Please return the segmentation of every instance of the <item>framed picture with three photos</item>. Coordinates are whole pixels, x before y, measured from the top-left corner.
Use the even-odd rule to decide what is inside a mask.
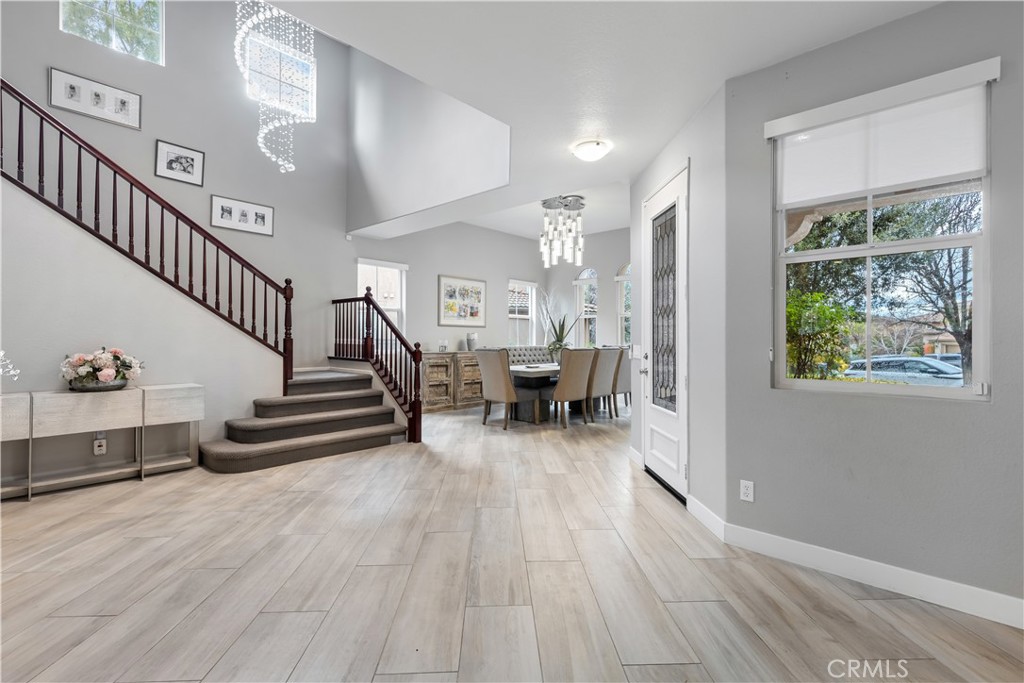
[[[108,85],[51,67],[49,101],[50,106],[64,109],[131,128],[141,130],[141,96],[137,94]]]

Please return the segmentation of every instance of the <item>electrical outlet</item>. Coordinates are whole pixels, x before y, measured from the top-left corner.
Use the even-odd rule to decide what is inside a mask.
[[[107,441],[104,437],[103,439],[95,439],[93,442],[93,452],[94,456],[101,456],[107,454]]]
[[[740,482],[740,501],[754,502],[754,484],[752,481],[742,480]]]

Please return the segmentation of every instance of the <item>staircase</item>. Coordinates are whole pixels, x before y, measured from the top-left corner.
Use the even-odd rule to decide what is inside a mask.
[[[394,408],[384,405],[383,392],[372,388],[371,376],[328,369],[324,371],[296,371],[288,384],[288,395],[281,397],[254,399],[255,417],[227,420],[227,439],[200,444],[201,462],[211,470],[224,473],[247,472],[332,455],[387,445],[396,437],[405,437],[406,426],[396,423]]]

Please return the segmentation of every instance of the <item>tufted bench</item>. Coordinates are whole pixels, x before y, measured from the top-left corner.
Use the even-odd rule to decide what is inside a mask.
[[[510,365],[519,365],[548,363],[552,363],[552,357],[546,346],[541,346],[516,346],[508,347],[509,359]]]

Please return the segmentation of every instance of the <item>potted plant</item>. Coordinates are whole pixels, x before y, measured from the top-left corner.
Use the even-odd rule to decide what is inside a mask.
[[[557,324],[555,322],[553,318],[549,316],[550,331],[553,339],[547,346],[547,348],[551,354],[554,361],[559,362],[561,350],[570,346],[567,340],[572,330],[582,315],[582,313],[576,317],[572,323],[567,326],[567,316],[563,315]]]
[[[74,391],[110,391],[124,388],[129,380],[137,379],[143,368],[142,362],[135,358],[126,354],[122,349],[104,347],[89,354],[77,353],[72,356],[67,356],[61,364],[61,376],[68,381],[70,389]]]

